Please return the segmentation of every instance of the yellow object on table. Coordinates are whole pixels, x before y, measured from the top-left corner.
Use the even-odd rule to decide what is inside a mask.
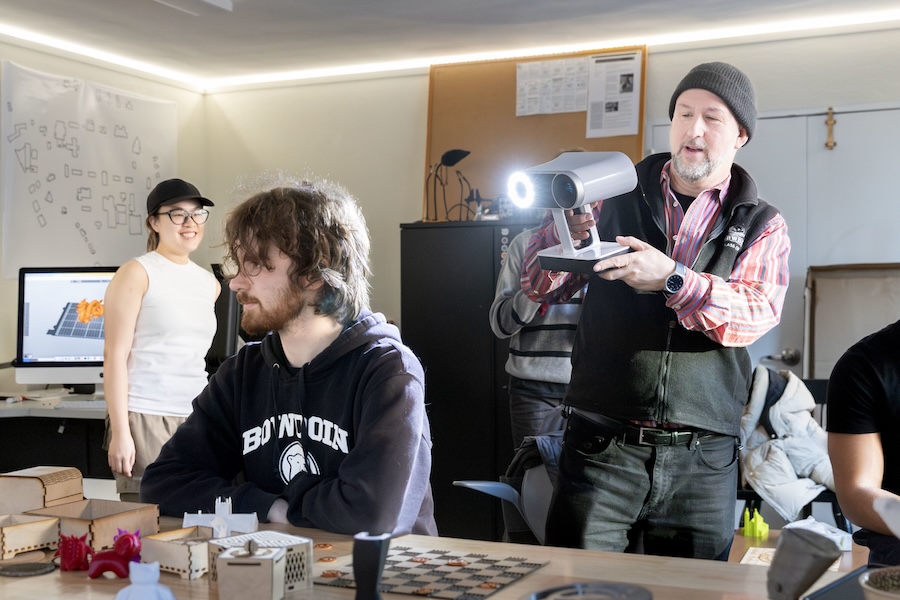
[[[749,537],[764,538],[768,536],[769,530],[769,526],[762,518],[758,510],[754,509],[752,519],[750,516],[750,511],[747,509],[744,510],[744,522],[743,535]]]

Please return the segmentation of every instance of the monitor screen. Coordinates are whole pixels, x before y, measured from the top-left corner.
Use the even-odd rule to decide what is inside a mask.
[[[215,304],[215,310],[217,321],[217,329],[206,357],[207,372],[211,377],[223,362],[238,351],[240,344],[240,328],[241,308],[236,298],[236,294],[228,287],[228,280],[223,271],[221,264],[215,263],[211,265],[212,271],[223,288]]]
[[[53,268],[21,268],[19,272],[17,341],[15,365],[16,382],[22,384],[61,384],[65,386],[81,386],[76,391],[90,391],[90,385],[103,384],[104,322],[104,297],[106,288],[118,267],[57,267]]]

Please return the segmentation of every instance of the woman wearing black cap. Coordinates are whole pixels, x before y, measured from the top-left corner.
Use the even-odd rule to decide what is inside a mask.
[[[191,411],[192,400],[206,386],[205,358],[216,330],[215,303],[221,288],[214,275],[190,260],[190,255],[200,246],[212,202],[202,196],[195,186],[178,178],[160,182],[147,197],[148,252],[122,265],[108,286],[105,298],[105,392],[108,414],[105,446],[121,500],[139,501],[140,482],[145,467],[155,460],[162,446]]]

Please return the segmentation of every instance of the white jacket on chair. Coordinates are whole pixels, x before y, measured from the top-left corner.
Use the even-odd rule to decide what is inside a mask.
[[[827,488],[834,490],[832,468],[827,451],[827,434],[811,413],[817,404],[801,379],[789,371],[776,372],[759,365],[755,371],[750,398],[741,418],[741,466],[743,479],[787,522],[795,521],[804,507]],[[779,398],[769,398],[770,376],[786,378],[786,384]],[[769,430],[765,426],[764,411],[769,423]]]

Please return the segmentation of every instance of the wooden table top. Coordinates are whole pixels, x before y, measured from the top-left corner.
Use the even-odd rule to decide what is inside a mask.
[[[637,555],[414,535],[394,539],[391,545],[520,557],[549,562],[528,575],[490,595],[491,600],[522,600],[531,594],[559,586],[588,582],[626,583],[643,586],[652,592],[654,598],[670,600],[766,600],[767,567],[725,562]],[[130,582],[126,579],[108,578],[89,579],[86,572],[57,572],[31,577],[0,577],[0,595],[6,600],[75,596],[96,599],[111,599]],[[352,555],[353,537],[288,526],[263,525],[265,529],[277,530],[310,538],[317,544],[332,544],[328,550],[314,549],[314,561],[325,555],[340,557]],[[172,573],[163,572],[159,580],[180,599],[186,598],[202,600],[219,596],[209,588],[208,575],[194,580],[183,579]],[[356,590],[317,585],[313,589],[292,593],[289,598],[325,600],[348,600],[354,598]],[[51,553],[32,552],[10,560],[50,560]],[[733,556],[739,562],[745,544],[755,543],[737,536]],[[839,577],[842,573],[829,571],[812,586],[818,588]],[[180,528],[180,520],[163,517],[161,521],[161,529]],[[385,593],[386,597],[408,600],[416,596]],[[777,534],[767,543],[774,544]]]

